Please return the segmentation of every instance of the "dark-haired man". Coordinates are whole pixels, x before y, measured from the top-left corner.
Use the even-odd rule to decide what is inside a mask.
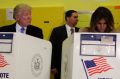
[[[73,10],[69,10],[65,13],[65,17],[66,23],[65,25],[54,28],[51,34],[50,39],[51,42],[53,47],[52,50],[52,57],[51,70],[55,77],[55,79],[60,79],[61,69],[61,62],[62,48],[62,44],[64,40],[68,37],[74,32],[78,32],[79,30],[79,28],[75,27],[78,21],[78,15],[77,11]]]

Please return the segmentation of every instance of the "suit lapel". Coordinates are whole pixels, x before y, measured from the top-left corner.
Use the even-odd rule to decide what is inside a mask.
[[[79,30],[79,28],[75,27],[75,32],[78,32]]]
[[[12,32],[16,32],[16,23],[15,23],[10,26],[12,26],[11,29]]]
[[[32,31],[32,27],[29,25],[28,25],[26,30],[26,34],[27,34],[31,35]]]
[[[67,38],[68,37],[67,32],[66,26],[64,25],[63,29],[63,33],[65,36],[63,37]]]

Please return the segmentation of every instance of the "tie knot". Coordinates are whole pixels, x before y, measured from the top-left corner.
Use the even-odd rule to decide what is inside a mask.
[[[72,35],[74,32],[74,28],[71,28],[70,30]]]
[[[23,33],[24,33],[25,28],[23,27],[21,27],[20,32]]]

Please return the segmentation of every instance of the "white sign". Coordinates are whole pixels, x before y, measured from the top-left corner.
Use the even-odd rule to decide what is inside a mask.
[[[6,20],[14,20],[13,15],[13,10],[14,9],[8,8],[6,10]]]

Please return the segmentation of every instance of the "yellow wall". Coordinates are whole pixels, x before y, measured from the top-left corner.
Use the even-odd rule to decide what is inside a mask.
[[[13,7],[17,4],[20,3],[26,3],[32,6],[33,7],[49,6],[62,6],[66,9],[65,10],[71,9],[80,10],[92,10],[96,8],[97,6],[102,5],[108,6],[109,5],[113,6],[116,5],[120,5],[120,0],[0,0],[0,8],[4,8]]]
[[[120,29],[120,8],[115,8],[115,6],[107,6],[108,9],[112,12],[114,19],[115,23],[114,24],[116,29]],[[120,7],[120,6],[119,5],[119,7]]]
[[[0,9],[0,26],[1,26],[13,23],[15,21],[6,20],[6,9],[2,8],[4,9]]]
[[[64,17],[64,8],[62,7],[35,7],[37,8],[33,8],[32,11],[32,18],[33,16],[32,20],[32,24],[37,26],[41,28],[42,28],[44,36],[45,37],[43,38],[48,40],[50,36],[51,32],[53,28],[59,26],[63,24],[64,19],[63,15]]]

